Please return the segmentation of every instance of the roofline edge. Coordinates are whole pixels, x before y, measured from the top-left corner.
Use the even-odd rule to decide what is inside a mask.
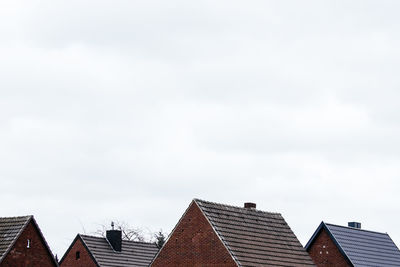
[[[193,201],[199,209],[204,217],[205,217],[207,221],[210,225],[214,232],[217,236],[227,251],[238,267],[242,266],[241,265],[235,257],[232,252],[227,246],[211,222],[205,214],[201,207],[198,205],[197,200],[198,199],[194,199]]]
[[[353,266],[355,266],[347,254],[336,239],[332,232],[329,229],[324,221],[322,221],[310,239],[307,243],[305,247],[305,248],[308,253],[309,249],[315,240],[316,238],[323,229],[325,230],[330,238],[348,263],[349,263]]]
[[[15,238],[7,249],[4,253],[0,258],[0,264],[4,259],[5,257],[9,252],[19,238],[20,236],[27,226],[32,219],[33,217],[33,215],[27,215],[26,217],[29,217],[29,219],[25,222],[23,226],[20,230]],[[21,217],[25,217],[25,216],[21,216]]]
[[[193,199],[187,208],[172,230],[165,241],[163,245],[158,251],[154,257],[149,265],[149,267],[151,267],[153,264],[155,260],[161,252],[166,244],[167,244],[170,239],[172,235],[175,231],[178,226],[187,213],[189,209],[193,204],[195,201],[195,199]]]
[[[61,263],[59,264],[60,266],[78,239],[81,240],[82,243],[84,247],[88,252],[90,256],[94,262],[97,266],[98,267],[100,267],[96,259],[89,249],[79,233],[78,233],[71,243],[70,245],[59,262]]]

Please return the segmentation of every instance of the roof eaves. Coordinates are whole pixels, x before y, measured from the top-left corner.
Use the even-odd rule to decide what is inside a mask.
[[[17,235],[14,239],[10,245],[4,253],[0,259],[0,263],[1,263],[9,252],[16,242],[31,220],[33,217],[33,215],[29,215],[25,217],[29,217],[21,228]]]
[[[210,225],[214,232],[218,237],[223,245],[225,247],[229,254],[232,258],[238,267],[242,266],[241,265],[239,261],[236,258],[232,252],[229,247],[222,238],[209,219],[204,212],[201,207],[197,202],[202,200],[194,199],[193,201],[197,206],[200,210],[207,221]],[[215,204],[217,204],[216,202]]]

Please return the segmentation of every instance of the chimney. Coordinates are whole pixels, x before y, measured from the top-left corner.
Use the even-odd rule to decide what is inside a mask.
[[[361,223],[359,222],[348,222],[348,227],[357,228],[357,229],[361,229]]]
[[[251,209],[256,209],[256,203],[249,202],[245,202],[244,204],[244,208]]]
[[[120,230],[114,230],[114,224],[113,222],[111,223],[112,229],[113,230],[107,230],[106,233],[106,237],[108,241],[114,250],[120,252],[122,249],[122,231]]]

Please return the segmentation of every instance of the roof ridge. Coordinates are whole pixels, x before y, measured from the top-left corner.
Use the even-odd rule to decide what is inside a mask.
[[[23,216],[12,216],[4,217],[0,217],[0,219],[18,219],[27,218],[25,219],[31,218],[34,216],[32,215],[25,215]]]
[[[198,198],[194,198],[193,201],[198,202],[202,202],[206,203],[220,206],[234,208],[249,211],[253,211],[261,213],[272,214],[281,215],[281,213],[277,212],[273,212],[265,211],[257,209],[250,209],[243,207],[232,205],[220,203],[209,201],[203,200]]]
[[[152,244],[155,244],[155,242],[138,241],[132,240],[128,240],[122,239],[122,241],[124,241],[134,243]],[[85,237],[89,237],[101,239],[107,239],[106,237],[100,236],[91,235],[85,234],[79,234],[80,236]]]
[[[386,233],[375,231],[369,230],[358,228],[351,227],[347,226],[340,225],[328,223],[324,223],[328,226],[329,225],[343,228],[348,229],[359,231],[361,231],[373,233],[384,235],[387,235],[388,237],[388,233]]]
[[[312,260],[305,250],[288,224],[280,213],[267,212],[255,209],[222,204],[201,200],[196,198],[192,200],[199,206],[201,211],[227,250],[238,266],[252,266],[259,265],[268,266],[272,265],[276,267],[278,262],[288,267],[288,263],[285,259],[285,255],[291,254],[295,251],[300,253],[291,260],[293,266],[297,264],[303,266],[312,266]],[[275,238],[271,238],[271,234],[281,235],[283,232],[287,233],[288,238],[280,242]],[[278,219],[275,223],[269,223],[262,226],[263,219],[271,219],[269,218]],[[264,248],[263,254],[256,252],[260,247]],[[254,242],[254,233],[260,241]],[[253,231],[253,229],[265,229],[261,232]],[[282,244],[282,247],[276,248],[277,243]],[[269,252],[270,257],[261,256]],[[232,219],[232,216],[234,216],[242,219]],[[291,242],[291,246],[287,245]],[[244,223],[248,225],[241,225]]]

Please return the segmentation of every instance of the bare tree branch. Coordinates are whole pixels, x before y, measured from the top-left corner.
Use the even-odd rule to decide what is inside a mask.
[[[121,230],[123,240],[136,241],[144,242],[145,240],[144,236],[143,235],[143,230],[139,228],[135,228],[131,226],[127,223],[122,221],[115,221],[114,224],[115,229],[120,230]],[[95,235],[99,236],[106,237],[106,232],[109,228],[102,224],[99,224],[99,229],[94,232]]]

